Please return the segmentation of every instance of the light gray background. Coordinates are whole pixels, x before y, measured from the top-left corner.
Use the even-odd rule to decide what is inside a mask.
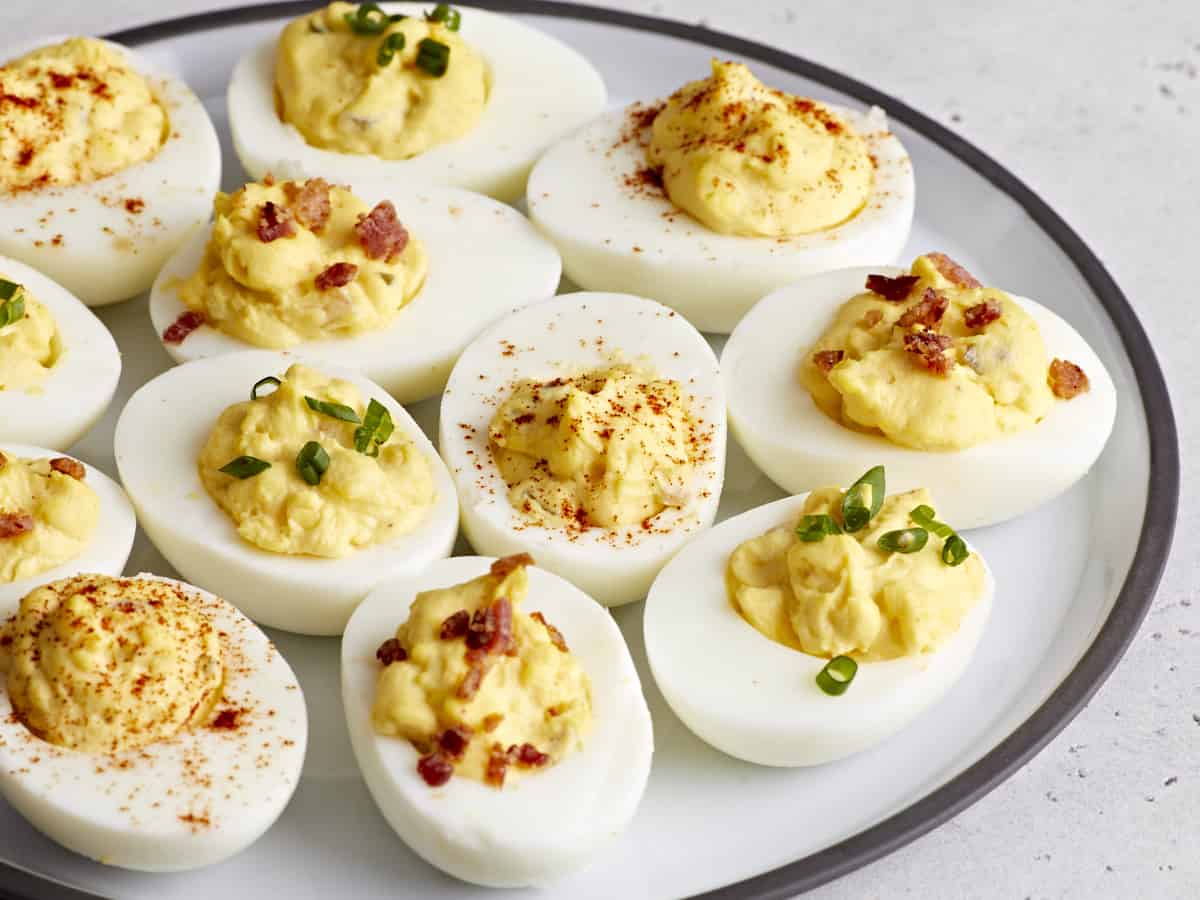
[[[902,851],[810,895],[821,900],[866,900],[870,898],[1200,898],[1200,634],[1200,560],[1192,537],[1200,527],[1200,504],[1190,497],[1199,469],[1189,449],[1200,440],[1200,417],[1193,393],[1200,385],[1200,212],[1200,8],[1195,0],[960,0],[909,5],[895,0],[822,0],[754,2],[747,0],[617,0],[606,5],[691,21],[772,44],[851,74],[901,98],[956,129],[1025,179],[1081,232],[1123,287],[1151,334],[1173,390],[1184,457],[1184,495],[1175,550],[1156,603],[1134,646],[1086,711],[1023,771],[958,818]],[[96,33],[233,4],[237,0],[56,0],[0,0],[0,33],[22,36],[36,32]]]

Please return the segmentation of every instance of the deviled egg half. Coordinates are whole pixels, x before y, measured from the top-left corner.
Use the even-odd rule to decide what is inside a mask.
[[[39,585],[81,572],[96,572],[109,575],[120,575],[128,561],[136,531],[136,521],[132,505],[119,485],[95,468],[49,449],[0,441],[0,609],[13,605]]]
[[[873,461],[885,460],[893,483],[900,490],[935,484],[946,516],[964,529],[1012,519],[1056,496],[1084,476],[1101,453],[1114,425],[1117,393],[1099,357],[1067,322],[1037,302],[984,286],[963,267],[941,253],[919,256],[909,271],[890,267],[850,268],[808,278],[767,297],[752,310],[732,334],[722,353],[722,377],[729,400],[730,425],[750,459],[783,489],[797,494],[827,483],[844,483]]]
[[[547,569],[574,583],[606,606],[641,600],[658,570],[690,536],[713,523],[724,479],[725,439],[724,400],[715,358],[706,340],[677,313],[653,301],[627,295],[582,292],[563,296],[517,311],[479,336],[465,351],[454,368],[441,405],[439,446],[457,487],[465,536],[478,552],[495,555],[529,552]]]
[[[406,844],[430,863],[459,878],[482,885],[510,887],[542,884],[582,867],[627,827],[637,808],[648,779],[653,749],[652,723],[628,649],[613,619],[585,593],[521,555],[503,559],[460,557],[437,561],[424,572],[380,584],[353,615],[342,642],[342,693],[350,736],[364,779],[382,814]]]
[[[606,100],[605,84],[589,61],[560,41],[511,17],[468,7],[415,3],[333,3],[298,18],[243,57],[232,73],[227,98],[235,150],[251,175],[321,176],[334,180],[381,179],[462,187],[511,202],[521,196],[529,170],[546,147],[603,111]]]
[[[702,331],[728,333],[755,302],[769,292],[813,272],[896,258],[908,239],[914,211],[915,186],[910,158],[877,107],[864,113],[773,90],[760,83],[743,64],[713,60],[711,76],[686,85],[665,101],[638,103],[606,114],[549,149],[531,173],[526,194],[530,216],[560,249],[568,278],[588,290],[623,291],[652,298],[678,310]]]
[[[12,441],[64,450],[82,437],[108,409],[121,374],[121,356],[113,337],[100,320],[66,289],[31,267],[12,259],[0,256],[0,441]]]
[[[213,228],[195,233],[164,267],[151,290],[150,311],[156,332],[175,361],[186,361],[258,347],[292,348],[307,358],[360,371],[404,403],[420,400],[440,392],[459,353],[483,328],[513,309],[554,295],[562,272],[557,252],[520,213],[485,196],[451,188],[359,184],[361,189],[332,185],[320,178],[278,182],[271,178],[216,197]]]
[[[825,488],[770,503],[724,521],[687,544],[659,574],[647,599],[644,620],[645,649],[655,680],[672,710],[699,737],[727,754],[764,766],[817,765],[859,752],[896,733],[944,695],[965,670],[981,638],[994,599],[994,581],[986,564],[945,521],[925,488],[887,496],[883,467],[874,467],[848,489]]]
[[[248,847],[278,819],[299,781],[308,736],[304,695],[287,663],[259,629],[222,599],[180,582],[148,575],[120,579],[102,574],[81,574],[38,587],[19,601],[0,602],[0,793],[38,830],[69,849],[111,866],[148,871],[178,871],[217,863]]]
[[[44,271],[92,307],[117,302],[146,290],[170,253],[192,229],[206,220],[210,198],[219,184],[221,160],[216,131],[199,99],[180,78],[155,68],[131,50],[105,40],[85,37],[41,37],[0,48],[0,77],[6,101],[0,107],[0,239],[0,252]]]
[[[353,373],[308,367],[281,353],[253,351],[184,364],[155,378],[133,395],[116,425],[115,459],[143,529],[166,559],[187,578],[223,596],[257,622],[294,633],[340,635],[354,608],[375,584],[391,576],[417,572],[450,552],[457,533],[458,512],[453,483],[432,445],[406,411],[379,386]]]

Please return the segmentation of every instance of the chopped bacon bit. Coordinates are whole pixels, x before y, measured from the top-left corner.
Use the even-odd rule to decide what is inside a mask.
[[[437,738],[438,749],[447,757],[455,760],[461,759],[465,753],[474,731],[467,726],[462,725],[444,730]]]
[[[466,700],[473,698],[478,691],[486,672],[486,656],[478,651],[467,652],[468,670],[456,690],[456,695],[459,699]]]
[[[981,330],[1001,317],[1002,311],[999,303],[991,298],[968,308],[964,311],[964,322],[968,328],[975,330]]]
[[[530,614],[531,618],[542,624],[547,631],[552,644],[558,649],[564,653],[569,652],[568,647],[562,634],[557,628],[546,620],[540,611],[535,611]]]
[[[206,323],[206,319],[203,313],[189,310],[183,313],[169,326],[163,332],[162,339],[166,344],[180,344],[193,332]]]
[[[0,539],[7,539],[19,536],[32,530],[35,524],[32,515],[21,513],[0,513]]]
[[[863,327],[870,329],[875,327],[883,318],[883,314],[881,310],[872,308],[866,311],[863,316],[862,323]]]
[[[448,616],[442,623],[439,634],[440,640],[452,640],[463,637],[467,634],[471,620],[470,614],[465,608]]]
[[[346,262],[338,262],[331,265],[317,275],[315,279],[315,285],[319,291],[326,291],[332,288],[345,286],[354,280],[358,271],[357,265]]]
[[[485,775],[486,782],[495,787],[503,787],[507,770],[510,760],[507,754],[498,743],[492,746],[487,765]]]
[[[321,231],[331,212],[330,184],[320,177],[305,181],[302,186],[296,182],[286,182],[283,187],[291,212],[301,225],[315,232]]]
[[[404,250],[409,240],[409,234],[400,222],[395,208],[391,201],[385,200],[378,203],[367,215],[360,215],[355,228],[355,232],[368,258],[390,261]]]
[[[66,457],[59,457],[51,460],[49,464],[52,470],[68,476],[80,481],[84,480],[86,476],[86,470],[82,463],[74,459]]]
[[[909,275],[903,275],[892,277],[876,274],[871,274],[867,276],[865,287],[870,291],[892,302],[900,302],[907,299],[912,289],[919,280],[919,276]]]
[[[941,275],[954,284],[966,288],[979,288],[983,285],[963,266],[947,255],[939,252],[932,252],[925,255]]]
[[[929,328],[935,328],[941,321],[948,307],[948,299],[936,291],[927,288],[919,302],[907,309],[897,321],[897,325],[903,328],[909,328],[919,324]]]
[[[235,708],[228,708],[220,711],[214,719],[210,727],[215,730],[236,730],[239,726],[239,720],[243,710]]]
[[[813,354],[813,362],[822,372],[827,373],[845,358],[845,354],[843,350],[828,350],[817,352]]]
[[[376,653],[377,660],[385,666],[404,661],[407,659],[407,652],[396,638],[390,638],[381,644]]]
[[[519,553],[500,558],[491,564],[490,574],[503,578],[520,567],[535,565],[532,555],[527,553]]]
[[[485,716],[482,722],[483,730],[488,733],[492,732],[500,725],[504,718],[502,714],[493,713]]]
[[[1083,370],[1077,365],[1069,361],[1056,358],[1050,364],[1048,376],[1048,382],[1053,394],[1057,397],[1063,399],[1071,399],[1090,389],[1089,379]]]
[[[280,238],[293,236],[296,232],[295,223],[289,211],[271,201],[267,201],[260,209],[260,215],[257,227],[257,236],[262,243],[269,243]]]
[[[537,750],[535,746],[529,743],[524,743],[518,747],[514,745],[508,748],[507,755],[510,759],[523,767],[540,767],[546,765],[550,760],[550,756]]]
[[[447,783],[453,775],[453,766],[440,752],[436,751],[420,758],[417,765],[418,772],[427,785],[431,787],[438,787]]]
[[[485,653],[511,653],[515,648],[512,629],[512,606],[508,597],[499,597],[485,610],[477,610],[472,618],[469,630],[466,635],[466,645],[472,650],[479,650]]]
[[[944,375],[949,371],[952,361],[944,352],[952,346],[952,338],[928,330],[905,334],[903,340],[905,350],[914,355],[923,366],[935,374]]]

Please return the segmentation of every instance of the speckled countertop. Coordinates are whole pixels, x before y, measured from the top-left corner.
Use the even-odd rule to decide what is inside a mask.
[[[779,46],[867,81],[907,101],[964,134],[1023,178],[1081,232],[1129,295],[1155,343],[1174,395],[1184,461],[1184,493],[1175,550],[1153,610],[1123,663],[1086,710],[1039,756],[1008,782],[948,824],[897,853],[810,895],[821,900],[881,898],[1200,898],[1200,630],[1200,559],[1190,538],[1200,527],[1200,504],[1194,500],[1200,461],[1189,449],[1200,443],[1200,406],[1191,397],[1200,380],[1200,323],[1190,271],[1200,227],[1200,13],[1196,0],[1007,0],[935,0],[918,12],[895,0],[733,2],[729,0],[620,0],[605,4],[704,24]],[[225,5],[237,0],[6,1],[0,5],[0,33],[104,31]]]

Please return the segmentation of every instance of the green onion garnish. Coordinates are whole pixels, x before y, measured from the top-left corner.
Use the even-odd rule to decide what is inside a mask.
[[[274,376],[267,376],[256,382],[252,389],[251,394],[252,401],[260,398],[260,389],[269,385],[278,388],[281,384],[281,380]]]
[[[878,540],[878,546],[885,551],[903,553],[912,553],[920,551],[926,544],[930,533],[923,528],[918,527],[885,532]]]
[[[320,444],[315,441],[309,441],[301,449],[296,459],[297,468],[302,478],[309,484],[314,486],[320,483],[322,475],[328,470],[330,463],[329,455]]]
[[[461,25],[461,12],[447,3],[438,3],[433,10],[425,15],[426,21],[440,23],[449,30],[457,32]]]
[[[380,34],[386,29],[391,20],[377,3],[365,3],[359,5],[353,13],[346,13],[344,17],[350,28],[357,34],[366,35]]]
[[[325,401],[309,396],[305,396],[305,402],[310,409],[316,412],[324,414],[336,419],[353,424],[360,424],[360,417],[351,407],[341,404]]]
[[[944,542],[942,549],[941,556],[944,563],[950,566],[960,565],[971,554],[965,542],[949,525],[934,520],[935,511],[927,505],[922,504],[912,510],[910,516],[914,522],[942,538]]]
[[[270,468],[272,463],[252,456],[244,455],[235,458],[218,470],[223,473],[242,480],[255,476]]]
[[[885,497],[885,471],[883,466],[876,466],[869,470],[847,490],[843,500],[842,513],[843,527],[846,532],[856,532],[865,527],[881,508]]]
[[[447,70],[450,54],[450,46],[430,38],[424,38],[419,43],[416,65],[434,77],[442,77]]]
[[[844,693],[855,678],[858,668],[857,662],[849,656],[841,655],[831,659],[816,676],[816,683],[821,690],[830,696],[838,696]]]
[[[20,320],[25,314],[25,303],[23,287],[16,283],[0,278],[0,328],[14,323]]]
[[[964,540],[958,534],[954,534],[946,539],[942,549],[941,557],[944,563],[950,566],[957,566],[964,562],[971,554]]]
[[[377,62],[380,67],[385,67],[390,64],[395,55],[395,53],[404,49],[406,41],[405,35],[401,32],[394,32],[386,37],[381,44],[377,53]]]
[[[801,541],[808,542],[818,542],[828,535],[837,535],[842,533],[841,529],[833,518],[826,514],[804,515],[795,531]]]
[[[912,510],[910,516],[916,524],[946,540],[954,534],[954,530],[946,524],[936,521],[935,516],[935,511],[927,505],[922,504]]]
[[[362,425],[355,431],[354,438],[356,451],[372,457],[378,457],[381,447],[390,437],[394,430],[394,424],[388,409],[372,398],[368,405]]]

